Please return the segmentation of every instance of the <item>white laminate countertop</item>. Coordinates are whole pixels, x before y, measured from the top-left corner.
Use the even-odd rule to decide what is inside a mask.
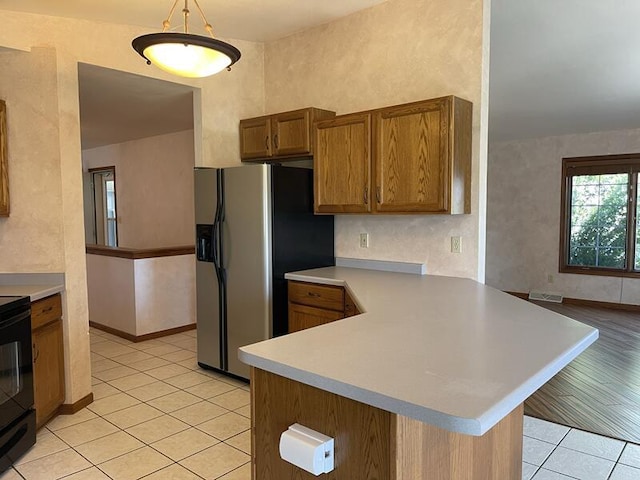
[[[0,285],[0,296],[29,296],[32,302],[62,292],[64,289],[64,285],[60,284],[54,285]]]
[[[483,435],[598,338],[598,330],[469,279],[385,272],[343,267],[329,267],[286,274],[286,279],[346,286],[364,314],[239,348],[239,358],[249,365],[395,413],[410,417],[451,431],[474,435]]]

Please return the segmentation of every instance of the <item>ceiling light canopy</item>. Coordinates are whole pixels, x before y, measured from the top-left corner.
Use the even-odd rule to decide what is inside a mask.
[[[163,31],[160,33],[143,35],[134,39],[132,43],[133,48],[150,64],[152,63],[167,72],[181,76],[194,78],[212,75],[226,68],[229,69],[240,58],[241,54],[239,50],[233,46],[214,38],[212,26],[208,23],[201,8],[196,0],[194,2],[204,23],[205,30],[209,33],[210,37],[202,36],[189,33],[189,27],[188,20],[190,12],[188,6],[188,0],[184,0],[183,16],[184,20],[184,33],[169,32],[170,21],[179,0],[175,0],[167,18],[163,23]]]

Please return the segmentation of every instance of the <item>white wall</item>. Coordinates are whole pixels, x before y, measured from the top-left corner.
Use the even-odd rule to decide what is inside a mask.
[[[115,257],[87,254],[88,297],[90,321],[136,336],[163,331],[195,323],[195,255],[184,255],[133,260]]]
[[[425,262],[429,273],[484,279],[484,247],[486,140],[486,123],[488,48],[488,0],[391,0],[382,4],[319,27],[266,44],[265,55],[266,110],[271,113],[310,106],[334,110],[341,114],[453,94],[473,101],[472,211],[470,215],[446,216],[336,216],[336,256],[402,261]],[[463,236],[463,254],[452,254],[450,250],[451,235]],[[370,248],[365,250],[359,247],[359,232],[370,233]]]
[[[89,320],[95,323],[115,329],[136,336],[135,268],[133,260],[107,256],[87,254],[86,258],[87,270]]]
[[[640,129],[631,130],[560,136],[491,144],[489,151],[487,235],[487,284],[507,291],[528,292],[532,290],[559,293],[567,297],[617,303],[640,304],[640,279],[569,274],[558,274],[562,170],[562,157],[589,156],[640,152]],[[553,283],[548,283],[548,275],[553,275]]]
[[[116,186],[118,242],[120,247],[135,248],[155,248],[194,244],[194,205],[193,170],[195,164],[193,130],[156,136],[82,151],[83,170],[107,166],[115,166],[116,174]]]
[[[134,260],[135,278],[136,332],[138,336],[183,326],[196,324],[196,317],[195,255],[181,255],[175,256]]]

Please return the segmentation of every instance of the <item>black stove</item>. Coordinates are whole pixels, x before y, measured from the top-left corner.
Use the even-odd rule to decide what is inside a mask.
[[[6,470],[35,443],[35,421],[33,375],[30,306],[30,297],[0,297],[0,474]]]
[[[0,314],[13,309],[30,303],[30,298],[25,296],[0,296]]]

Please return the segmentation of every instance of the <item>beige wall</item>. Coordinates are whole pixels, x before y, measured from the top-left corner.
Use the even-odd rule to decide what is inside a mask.
[[[193,178],[194,158],[193,130],[151,137],[82,151],[83,170],[107,166],[115,166],[119,246],[131,248],[153,248],[194,244]]]
[[[8,273],[37,272],[65,272],[66,301],[64,322],[65,334],[66,403],[76,402],[91,392],[88,329],[87,286],[86,273],[77,63],[81,62],[185,84],[199,89],[194,93],[195,128],[195,164],[201,166],[219,166],[239,163],[237,131],[238,119],[264,113],[263,45],[250,42],[232,41],[242,52],[242,58],[230,73],[224,72],[211,78],[194,80],[178,78],[146,65],[130,46],[132,38],[149,31],[138,27],[50,17],[0,10],[3,25],[0,29],[0,95],[7,101],[9,129],[9,167],[11,179],[12,215],[8,220],[0,220],[0,271]],[[33,51],[22,54],[6,52],[1,47]]]
[[[486,122],[488,47],[488,15],[483,25],[483,15],[489,10],[489,1],[475,0],[392,0],[334,22],[267,44],[265,51],[266,108],[269,113],[310,106],[335,110],[339,114],[454,94],[472,101],[474,105],[472,195],[472,215],[453,216],[336,216],[336,256],[419,262],[425,262],[429,273],[461,276],[483,279],[484,255],[484,194],[486,155]],[[450,238],[453,234],[463,237],[463,254],[450,253]],[[365,250],[359,247],[359,232],[370,233],[370,248]]]
[[[640,304],[640,280],[558,273],[561,194],[562,157],[586,156],[640,152],[640,129],[621,131],[559,136],[491,144],[489,152],[487,243],[487,284],[504,290],[526,292],[532,290],[562,294],[567,297],[618,303]],[[553,283],[548,282],[548,275],[553,275]]]
[[[58,119],[58,107],[55,50],[40,47],[31,53],[21,52],[10,52],[0,53],[0,98],[7,102],[7,122],[11,215],[7,218],[0,218],[0,272],[62,272],[64,268],[62,195]],[[25,77],[32,81],[24,82]]]

